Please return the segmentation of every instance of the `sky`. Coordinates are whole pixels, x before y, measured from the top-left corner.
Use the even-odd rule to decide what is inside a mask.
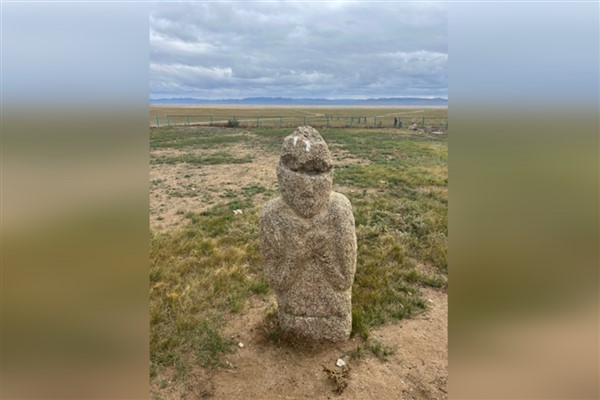
[[[190,97],[208,99],[260,97],[322,98],[433,97],[447,97],[448,42],[446,4],[439,2],[334,2],[211,2],[155,3],[151,6],[149,23],[150,63],[150,98]]]

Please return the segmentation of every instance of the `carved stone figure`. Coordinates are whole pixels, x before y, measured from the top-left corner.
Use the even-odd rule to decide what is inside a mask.
[[[351,310],[351,289],[356,268],[357,247],[354,218],[349,200],[343,195],[332,191],[332,160],[327,144],[314,128],[303,125],[285,138],[277,172],[281,196],[266,203],[260,215],[260,233],[261,247],[267,278],[277,296],[279,321],[282,331],[317,340],[343,341],[349,338],[352,323]]]

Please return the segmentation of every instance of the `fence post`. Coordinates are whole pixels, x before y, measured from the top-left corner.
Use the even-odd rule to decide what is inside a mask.
[[[170,124],[169,115],[167,115],[167,124],[170,128]]]
[[[280,118],[280,129],[283,125],[283,117],[282,116],[278,117]]]
[[[308,117],[304,116],[304,121],[303,125],[305,125],[306,127],[307,123],[306,120],[307,118]]]
[[[256,126],[258,129],[259,125],[260,117],[257,116],[256,121]]]
[[[377,121],[377,117],[374,117],[373,120],[373,127],[376,127]]]
[[[160,128],[160,119],[158,114],[156,117],[156,120],[157,128]]]
[[[329,116],[326,116],[326,125],[328,129],[329,127]]]

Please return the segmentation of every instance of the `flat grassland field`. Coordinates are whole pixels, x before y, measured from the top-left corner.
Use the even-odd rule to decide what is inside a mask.
[[[328,399],[335,390],[350,398],[378,398],[447,399],[447,131],[447,108],[309,107],[170,107],[154,106],[150,108],[150,359],[152,399],[207,398],[230,399],[246,398],[274,399],[283,394],[292,398]],[[288,337],[278,330],[275,296],[263,274],[258,243],[258,215],[265,202],[279,195],[275,170],[283,139],[305,120],[314,124],[329,145],[334,161],[334,190],[348,197],[353,206],[358,244],[357,270],[352,292],[353,318],[352,339],[340,344],[307,343]],[[351,369],[343,370],[335,365],[341,357]],[[248,120],[248,124],[228,122],[235,116],[237,121]],[[404,121],[402,126],[395,125],[394,118]],[[339,125],[332,123],[335,118],[343,119]],[[160,129],[155,123],[159,115]]]
[[[191,105],[187,106],[150,106],[150,126],[187,125],[222,125],[234,117],[243,125],[256,127],[265,126],[279,127],[288,126],[296,126],[304,124],[335,127],[348,126],[356,127],[363,126],[375,127],[379,125],[393,127],[394,117],[400,118],[407,123],[415,122],[422,123],[423,117],[433,125],[445,123],[448,114],[446,107],[406,107],[402,108],[358,107],[338,107],[334,106],[324,107],[278,106],[203,106]]]

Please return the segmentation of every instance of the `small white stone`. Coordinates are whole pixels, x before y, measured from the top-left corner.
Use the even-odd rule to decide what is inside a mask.
[[[237,209],[233,211],[234,213],[234,215],[241,215],[243,213],[241,209]]]
[[[241,349],[242,348],[244,347],[244,344],[241,342],[239,342],[238,345]]]
[[[346,364],[343,359],[339,358],[336,362],[336,366],[341,367],[339,368],[346,366]]]

